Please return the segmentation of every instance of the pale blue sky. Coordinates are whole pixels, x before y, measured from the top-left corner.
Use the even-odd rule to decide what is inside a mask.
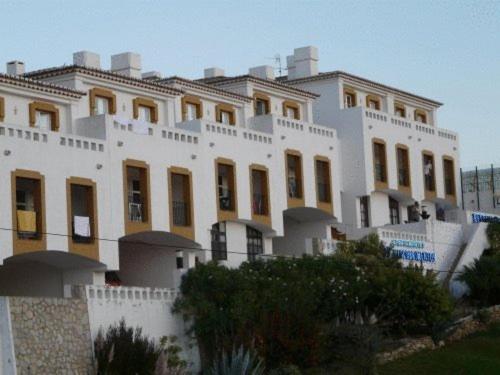
[[[250,66],[272,64],[272,56],[279,53],[283,58],[297,47],[313,44],[319,48],[321,71],[342,70],[444,102],[438,116],[439,126],[460,132],[461,139],[462,167],[476,164],[500,163],[500,1],[271,1],[186,1],[182,2],[156,1],[14,1],[0,0],[0,62],[16,59],[25,60],[28,70],[71,63],[72,52],[85,49],[100,53],[103,67],[109,67],[109,55],[125,51],[133,51],[142,54],[143,70],[159,70],[165,75],[177,75],[193,78],[201,77],[204,67],[221,66],[229,74],[244,74]]]

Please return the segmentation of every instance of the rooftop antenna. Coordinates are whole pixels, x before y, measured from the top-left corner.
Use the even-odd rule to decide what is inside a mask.
[[[278,53],[274,55],[274,57],[267,59],[272,59],[274,62],[274,70],[278,72],[278,76],[282,76],[282,73],[283,69],[281,63],[282,62],[281,55]]]

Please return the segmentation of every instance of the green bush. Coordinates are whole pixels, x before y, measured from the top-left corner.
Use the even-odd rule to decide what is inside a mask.
[[[500,304],[500,255],[490,256],[483,256],[479,259],[474,260],[473,265],[465,266],[463,273],[459,275],[458,280],[463,282],[468,285],[469,290],[467,294],[470,299],[479,306],[488,306]]]
[[[202,364],[207,367],[224,352],[229,352],[236,344],[255,349],[264,360],[267,369],[274,369],[292,364],[304,369],[321,365],[331,359],[333,331],[340,325],[378,325],[388,330],[422,329],[429,331],[435,322],[449,319],[451,309],[451,302],[446,292],[437,285],[434,274],[424,276],[420,268],[403,268],[397,260],[384,257],[384,250],[376,236],[368,239],[361,245],[353,243],[335,256],[310,257],[306,256],[299,259],[278,259],[245,263],[238,269],[230,269],[213,263],[202,265],[188,271],[181,284],[181,297],[176,301],[175,310],[184,314],[197,338],[201,354]]]

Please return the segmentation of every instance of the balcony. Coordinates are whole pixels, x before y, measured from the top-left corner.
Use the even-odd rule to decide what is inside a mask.
[[[315,124],[273,114],[269,114],[267,115],[256,116],[248,119],[248,128],[260,132],[271,134],[285,130],[289,130],[299,134],[308,133],[327,138],[334,138],[336,134],[335,130],[330,127]]]
[[[267,197],[263,194],[255,193],[253,194],[252,205],[252,211],[254,215],[261,215],[263,216],[268,215],[267,205],[266,201]]]
[[[347,110],[352,111],[360,111],[366,120],[370,120],[370,124],[374,124],[389,125],[404,129],[408,129],[417,137],[424,135],[440,138],[452,141],[457,141],[458,137],[458,134],[454,132],[427,124],[413,121],[383,112],[363,107],[356,107]]]

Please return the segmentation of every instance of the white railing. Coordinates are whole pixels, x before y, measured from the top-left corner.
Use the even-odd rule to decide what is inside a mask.
[[[97,285],[86,285],[85,288],[86,296],[88,300],[113,300],[120,301],[118,300],[127,301],[153,301],[174,302],[180,293],[178,289],[162,288],[136,287],[115,286]]]
[[[390,123],[393,125],[409,129],[413,129],[418,132],[436,136],[455,141],[457,140],[457,133],[444,129],[440,128],[436,128],[431,125],[410,120],[396,116],[390,115],[384,112],[366,108],[364,108],[364,116],[369,119],[378,121],[384,123]]]

